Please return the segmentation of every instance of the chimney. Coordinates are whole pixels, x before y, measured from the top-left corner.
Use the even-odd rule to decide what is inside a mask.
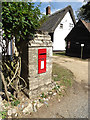
[[[49,5],[46,9],[46,15],[50,15],[51,13],[51,7]]]

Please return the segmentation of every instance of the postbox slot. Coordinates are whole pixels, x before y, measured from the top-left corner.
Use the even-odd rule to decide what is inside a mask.
[[[41,53],[38,55],[46,55],[46,53]]]

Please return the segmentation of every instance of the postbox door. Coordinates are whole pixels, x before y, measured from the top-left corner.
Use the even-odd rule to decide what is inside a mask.
[[[38,72],[39,74],[42,73],[46,72],[46,49],[38,49]]]

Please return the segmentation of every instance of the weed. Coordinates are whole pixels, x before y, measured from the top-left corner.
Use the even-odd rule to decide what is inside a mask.
[[[7,115],[7,111],[0,111],[0,116],[3,118],[1,119],[5,119]]]
[[[20,102],[19,100],[13,100],[11,103],[12,106],[16,106],[21,103]]]
[[[43,98],[47,98],[47,94],[46,96],[43,92],[41,96]]]
[[[39,102],[44,103],[44,100],[40,99],[39,98]]]
[[[55,86],[54,89],[55,90],[59,89]]]
[[[44,98],[44,93],[42,93],[41,97]]]
[[[20,101],[15,99],[13,95],[11,93],[11,96],[13,100],[11,103],[12,106],[16,106],[21,103],[20,102]]]
[[[4,103],[5,107],[7,107],[9,106],[9,103],[5,104]]]

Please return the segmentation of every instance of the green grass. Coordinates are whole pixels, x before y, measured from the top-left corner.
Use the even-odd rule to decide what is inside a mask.
[[[53,52],[53,55],[58,56],[68,57],[66,56],[65,55],[65,51],[61,51],[63,52]]]
[[[52,77],[54,81],[60,82],[60,85],[63,85],[67,87],[72,85],[73,80],[74,76],[72,72],[69,70],[59,65],[60,64],[53,63]]]

